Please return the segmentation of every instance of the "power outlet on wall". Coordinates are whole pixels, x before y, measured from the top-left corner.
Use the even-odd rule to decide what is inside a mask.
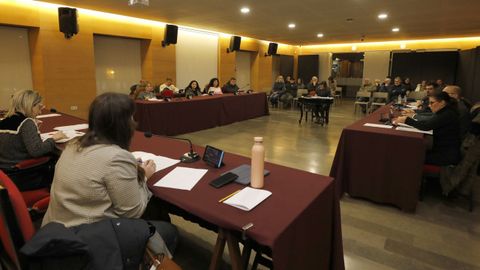
[[[70,110],[73,111],[74,111],[78,110],[78,106],[74,105],[72,105],[71,107],[70,105]]]

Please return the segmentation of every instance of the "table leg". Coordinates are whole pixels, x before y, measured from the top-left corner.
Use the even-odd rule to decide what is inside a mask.
[[[228,247],[231,262],[232,270],[244,270],[241,256],[240,252],[239,243],[238,239],[230,232],[224,229],[219,229],[217,239],[212,256],[211,262],[210,263],[209,270],[215,270],[219,268],[222,258],[226,242]]]
[[[231,233],[227,231],[226,234],[227,244],[231,261],[232,270],[244,270],[241,256],[239,246],[239,242],[237,238]]]
[[[299,121],[299,123],[300,125],[303,117],[303,112],[304,114],[303,109],[304,105],[302,103],[298,103],[299,108],[300,106],[300,111],[301,115]]]
[[[218,233],[216,242],[212,256],[209,268],[209,270],[215,270],[219,268],[222,259],[224,248],[225,248],[226,240],[223,229],[220,229]]]

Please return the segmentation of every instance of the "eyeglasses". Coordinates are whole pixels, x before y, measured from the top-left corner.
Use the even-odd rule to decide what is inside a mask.
[[[429,105],[432,105],[438,102],[439,101],[431,101],[430,100]]]

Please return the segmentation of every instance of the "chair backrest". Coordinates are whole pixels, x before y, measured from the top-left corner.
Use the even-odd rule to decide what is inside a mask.
[[[371,97],[376,98],[382,98],[386,100],[388,99],[388,92],[373,92],[373,96]]]
[[[422,99],[427,95],[426,91],[413,92],[413,91],[409,93],[407,97],[410,98],[417,100],[421,100]]]
[[[371,92],[362,91],[358,91],[356,95],[357,98],[363,97],[368,98],[372,97],[371,96]]]
[[[297,96],[302,96],[308,94],[308,89],[298,89],[297,92]]]
[[[1,201],[0,199],[2,214],[2,218],[0,221],[0,234],[2,242],[9,255],[11,255],[12,250],[17,251],[22,247],[25,242],[31,239],[35,232],[35,230],[26,205],[24,200],[20,192],[16,186],[4,172],[0,170],[0,185],[2,186],[1,193]],[[11,256],[12,260],[15,262],[17,258]],[[8,241],[12,243],[13,247],[8,245]]]

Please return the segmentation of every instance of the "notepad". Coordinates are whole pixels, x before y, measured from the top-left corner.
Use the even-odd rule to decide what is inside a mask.
[[[250,187],[246,187],[228,199],[223,202],[224,203],[242,210],[246,211],[250,211],[267,198],[272,194],[270,191],[259,189],[255,189]]]
[[[151,98],[146,99],[149,101],[153,101],[162,102],[163,100],[164,99]]]
[[[395,129],[401,131],[413,132],[426,134],[431,135],[433,135],[433,130],[425,131],[421,130],[411,127],[405,127],[399,126]]]
[[[367,123],[366,123],[362,126],[373,127],[379,128],[390,129],[394,127],[390,125],[381,124]]]
[[[71,130],[79,130],[88,129],[88,124],[79,124],[75,125],[72,125],[56,127],[55,126],[54,130],[64,131]]]
[[[61,114],[53,113],[51,114],[45,114],[36,116],[37,119],[46,118],[52,117],[56,117],[61,116]]]
[[[156,183],[155,182],[154,186],[159,187],[171,188],[175,189],[188,190],[190,191],[201,179],[207,172],[207,169],[195,169],[183,167],[177,167],[169,173]]]
[[[61,131],[67,136],[67,138],[60,140],[56,141],[56,143],[64,143],[73,139],[73,138],[82,136],[86,133],[73,130],[63,130],[65,131]],[[52,138],[55,133],[57,133],[57,131],[53,131],[55,132],[44,133],[40,134],[41,137],[43,141],[47,140],[48,138]]]
[[[179,163],[179,160],[169,158],[162,156],[154,155],[154,154],[141,151],[135,151],[137,152],[132,152],[132,153],[136,159],[140,159],[144,161],[149,160],[153,160],[156,166],[156,171],[154,172],[157,172],[164,169],[176,164]]]

